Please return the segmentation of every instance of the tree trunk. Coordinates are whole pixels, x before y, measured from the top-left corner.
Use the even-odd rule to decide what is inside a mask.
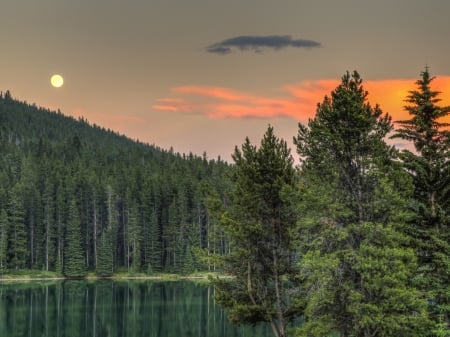
[[[97,211],[95,203],[95,193],[94,195],[94,203],[93,225],[93,246],[94,262],[94,266],[97,267]]]

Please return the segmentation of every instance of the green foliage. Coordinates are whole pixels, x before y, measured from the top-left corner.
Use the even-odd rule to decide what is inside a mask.
[[[100,237],[98,252],[96,271],[99,276],[112,276],[114,271],[113,264],[113,251],[111,233],[111,228],[109,227],[104,229]]]
[[[5,209],[8,216],[8,253],[4,262],[8,268],[36,268],[63,273],[66,244],[66,229],[70,231],[69,200],[75,199],[79,215],[79,239],[86,269],[94,272],[98,267],[101,274],[105,273],[105,262],[107,271],[125,267],[134,272],[183,272],[186,251],[208,248],[209,216],[202,190],[205,183],[222,198],[230,184],[226,174],[229,170],[229,165],[220,159],[210,160],[205,156],[184,155],[132,140],[113,132],[88,123],[84,118],[78,120],[13,99],[10,94],[0,94],[0,209]],[[112,258],[112,267],[108,255],[101,253],[103,234],[107,227],[109,232],[106,246],[110,246]],[[193,256],[194,269],[202,267]],[[221,244],[228,245],[227,240],[224,236]],[[108,261],[97,262],[107,256]],[[18,207],[13,207],[13,200]]]
[[[394,149],[386,144],[383,139],[392,129],[391,118],[377,106],[373,107],[367,102],[367,94],[362,85],[362,80],[357,72],[351,74],[347,72],[342,78],[342,82],[331,94],[331,98],[325,97],[322,103],[318,104],[316,116],[308,121],[308,125],[300,124],[298,134],[294,141],[297,146],[298,153],[303,158],[302,165],[303,171],[312,171],[313,175],[321,172],[318,178],[328,184],[332,184],[335,194],[333,198],[341,204],[340,210],[341,214],[339,221],[371,221],[381,215],[372,213],[370,205],[373,200],[373,195],[378,183],[378,177],[384,173],[385,166],[389,165]]]
[[[378,336],[416,336],[427,329],[425,305],[420,293],[412,286],[410,281],[415,270],[415,256],[413,250],[404,248],[408,243],[408,238],[388,225],[364,223],[342,228],[323,230],[323,237],[316,244],[317,249],[308,251],[301,263],[302,273],[308,275],[306,284],[308,288],[306,316],[311,318],[298,331],[300,336],[316,335],[317,328],[319,336],[336,330],[354,336],[365,336],[365,331]],[[357,237],[362,238],[356,249],[352,242]],[[330,249],[330,244],[336,245],[335,249]],[[328,327],[328,331],[323,327]]]
[[[429,307],[431,315],[436,324],[437,330],[441,331],[436,335],[442,335],[442,328],[445,324],[445,330],[450,330],[450,218],[449,214],[450,204],[450,140],[449,123],[442,122],[443,118],[448,117],[450,113],[450,107],[442,107],[437,105],[440,101],[438,92],[431,89],[431,84],[434,78],[430,76],[428,68],[421,73],[421,78],[416,82],[417,90],[410,91],[405,109],[410,114],[410,119],[397,122],[399,126],[394,137],[409,141],[414,145],[415,153],[406,149],[402,151],[401,158],[414,183],[413,205],[414,217],[410,223],[409,233],[413,236],[419,262],[419,267],[416,285],[425,292],[434,304]]]
[[[81,240],[80,241],[81,233],[81,224],[79,214],[75,200],[71,199],[69,207],[69,216],[66,228],[63,272],[66,277],[82,277],[86,275],[86,268],[85,266]]]
[[[20,193],[20,186],[16,185],[11,192],[8,207],[8,222],[9,226],[8,243],[9,264],[11,269],[24,269],[27,265],[28,250],[27,247],[27,234],[25,222],[25,212],[23,202]]]
[[[409,237],[403,233],[405,221],[411,217],[406,207],[407,198],[411,190],[411,182],[395,161],[396,152],[384,142],[384,138],[392,129],[391,119],[377,105],[374,109],[368,102],[359,73],[345,74],[340,85],[318,106],[315,118],[309,120],[308,125],[299,124],[299,133],[295,141],[302,160],[301,171],[300,217],[299,226],[301,243],[299,248],[301,253],[299,277],[302,281],[301,294],[298,305],[305,309],[305,324],[297,331],[300,336],[324,336],[336,332],[343,336],[416,336],[426,328],[425,303],[421,295],[410,283],[416,269],[415,256],[409,246]]]
[[[8,238],[8,229],[9,225],[8,220],[8,216],[5,210],[1,208],[0,215],[0,272],[3,273],[7,268],[7,258]]]
[[[410,141],[414,145],[416,152],[414,153],[406,149],[402,151],[402,159],[406,168],[411,174],[414,181],[415,191],[414,195],[417,205],[418,226],[430,227],[448,222],[448,211],[450,204],[450,191],[448,187],[450,183],[450,131],[448,131],[449,123],[441,122],[442,119],[450,114],[450,107],[441,107],[436,104],[441,100],[438,98],[439,92],[431,90],[431,83],[433,79],[427,69],[421,74],[422,78],[416,82],[418,89],[410,92],[407,100],[409,104],[405,108],[411,117],[409,120],[396,121],[399,126],[394,137]]]
[[[266,321],[270,323],[276,337],[287,336],[287,323],[293,318],[291,308],[292,303],[289,299],[289,295],[295,284],[287,282],[294,271],[295,244],[294,240],[295,216],[291,200],[284,198],[283,190],[288,187],[294,188],[296,181],[292,157],[285,141],[277,138],[273,132],[273,128],[269,127],[262,140],[259,148],[254,147],[247,138],[240,151],[237,147],[233,156],[235,165],[232,178],[236,185],[234,193],[232,207],[224,218],[225,230],[231,241],[230,246],[231,251],[224,260],[225,271],[234,277],[233,281],[216,280],[217,301],[228,309],[230,318],[236,322],[254,324],[260,321]]]

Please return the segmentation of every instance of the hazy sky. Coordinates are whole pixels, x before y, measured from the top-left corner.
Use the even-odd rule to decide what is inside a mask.
[[[357,70],[365,81],[370,100],[395,117],[402,113],[403,99],[427,64],[431,73],[437,77],[434,88],[443,91],[444,103],[450,104],[450,19],[450,0],[126,0],[2,0],[0,11],[0,91],[10,90],[14,97],[74,116],[83,116],[91,122],[113,129],[136,139],[180,152],[207,153],[211,159],[220,155],[228,161],[235,145],[241,145],[247,135],[256,144],[269,124],[275,126],[275,133],[290,142],[297,131],[297,123],[313,116],[317,103],[338,84],[345,71]],[[50,75],[60,73],[66,81],[61,89],[50,86]]]

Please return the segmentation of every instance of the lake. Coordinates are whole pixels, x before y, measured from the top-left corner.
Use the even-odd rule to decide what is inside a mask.
[[[174,281],[168,282],[131,280],[127,281],[114,281],[110,280],[88,281],[65,280],[60,281],[16,283],[0,282],[0,337],[26,336],[35,337],[172,337],[267,337],[272,335],[269,325],[236,327],[228,321],[224,312],[214,301],[214,289],[209,286],[187,281]]]

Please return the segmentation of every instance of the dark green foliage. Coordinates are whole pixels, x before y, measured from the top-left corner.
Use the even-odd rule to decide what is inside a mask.
[[[368,335],[381,336],[409,336],[413,337],[423,334],[429,327],[425,312],[425,303],[419,291],[410,284],[417,266],[413,249],[404,247],[409,244],[409,238],[390,225],[366,223],[337,228],[323,227],[321,237],[317,236],[311,243],[314,248],[308,250],[301,261],[301,276],[305,277],[304,284],[305,296],[302,300],[307,320],[297,332],[299,336],[327,336],[334,331],[339,331],[342,336],[358,336],[363,337]],[[360,241],[355,245],[356,240]]]
[[[300,218],[299,225],[301,244],[299,248],[301,253],[299,278],[303,281],[302,292],[304,296],[299,301],[299,306],[305,308],[306,323],[298,330],[299,336],[326,336],[336,331],[341,336],[416,336],[426,329],[425,303],[410,281],[416,269],[415,256],[409,246],[409,237],[403,233],[408,214],[405,201],[409,194],[411,183],[394,160],[396,152],[383,141],[392,128],[390,117],[383,114],[378,106],[372,107],[368,102],[359,73],[345,74],[340,85],[317,108],[316,116],[305,125],[299,124],[299,133],[295,141],[302,160],[301,173]]]
[[[105,228],[100,236],[98,251],[96,271],[99,276],[110,276],[114,273],[113,262],[113,251],[111,233],[111,229],[109,228]]]
[[[202,185],[207,184],[222,197],[229,183],[225,173],[230,167],[219,158],[215,160],[208,160],[205,156],[183,155],[138,142],[88,123],[83,119],[78,120],[22,102],[14,100],[9,93],[0,95],[0,207],[6,210],[8,217],[7,239],[8,243],[8,253],[4,262],[8,268],[32,268],[63,272],[64,264],[64,252],[68,247],[66,229],[70,231],[69,200],[75,199],[79,218],[79,239],[86,269],[90,271],[101,269],[101,273],[122,268],[135,272],[183,271],[186,252],[208,247],[208,211],[204,203],[205,196],[201,193]],[[112,267],[109,260],[98,263],[98,259],[110,258],[99,250],[105,250],[104,244],[110,247],[112,254]],[[195,269],[208,267],[199,265],[196,258],[192,256]],[[104,230],[108,230],[108,238],[102,245]]]
[[[29,267],[28,261],[27,237],[27,233],[25,221],[25,212],[22,199],[20,193],[20,187],[18,186],[11,190],[8,208],[8,222],[9,226],[8,237],[8,243],[9,267],[12,269],[20,269]]]
[[[7,260],[8,236],[8,232],[9,224],[7,212],[3,209],[1,209],[0,214],[0,272],[4,272],[7,268]]]
[[[85,258],[83,254],[83,248],[81,240],[81,224],[79,214],[75,200],[71,199],[69,206],[69,213],[66,228],[64,255],[63,273],[67,277],[74,277],[76,278],[86,276]]]
[[[425,291],[435,305],[430,305],[430,312],[437,325],[446,327],[448,335],[450,328],[450,200],[450,133],[448,129],[450,124],[442,122],[442,118],[450,116],[450,107],[441,107],[437,105],[440,101],[438,92],[431,89],[432,78],[427,68],[416,83],[418,88],[410,92],[406,100],[408,104],[405,108],[411,118],[397,122],[399,126],[394,137],[410,141],[414,146],[415,151],[403,150],[401,154],[401,158],[414,183],[413,206],[415,217],[411,222],[410,233],[413,237],[419,260],[419,273],[416,278],[418,287]]]
[[[410,92],[406,101],[409,105],[405,106],[406,111],[410,114],[411,119],[396,122],[399,126],[396,130],[395,138],[401,138],[412,142],[416,152],[414,153],[406,149],[402,151],[402,158],[406,169],[410,172],[414,182],[415,189],[414,196],[417,203],[417,214],[420,218],[421,224],[426,227],[435,226],[448,222],[448,210],[450,206],[450,131],[448,131],[449,123],[441,122],[441,119],[450,115],[450,107],[441,107],[436,104],[440,101],[438,92],[431,89],[432,78],[427,69],[421,74],[422,78],[416,82],[418,89]]]
[[[233,156],[235,163],[233,179],[236,185],[231,209],[226,217],[225,230],[230,239],[230,254],[224,259],[225,271],[235,278],[231,280],[216,281],[217,300],[229,311],[230,318],[237,323],[249,323],[254,324],[260,321],[269,322],[276,337],[287,336],[287,323],[294,318],[291,314],[292,304],[288,295],[295,285],[287,280],[294,272],[295,241],[293,235],[296,219],[290,199],[284,197],[284,190],[294,188],[296,183],[292,157],[285,141],[278,139],[273,132],[273,128],[269,127],[262,140],[259,149],[252,145],[247,138],[240,151],[237,147]]]
[[[299,155],[305,159],[302,164],[304,170],[315,173],[321,172],[317,176],[321,180],[332,186],[331,190],[335,192],[334,198],[340,202],[342,208],[339,222],[373,221],[382,215],[370,206],[373,201],[374,192],[378,184],[378,180],[387,166],[391,164],[390,159],[395,151],[382,140],[393,128],[390,117],[382,112],[379,106],[372,107],[367,100],[367,94],[362,85],[362,80],[357,72],[351,74],[347,72],[342,79],[342,83],[331,93],[331,97],[325,97],[322,103],[318,104],[315,118],[309,120],[308,125],[299,124],[298,136],[294,139]]]

